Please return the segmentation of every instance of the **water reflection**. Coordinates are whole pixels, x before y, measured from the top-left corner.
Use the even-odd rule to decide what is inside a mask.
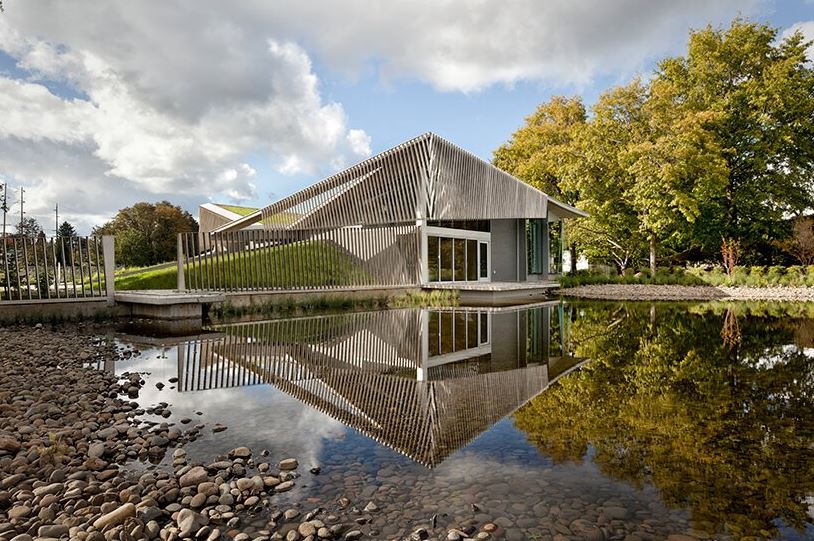
[[[580,361],[564,352],[563,306],[556,303],[529,309],[491,310],[398,310],[249,323],[216,327],[218,334],[178,345],[178,388],[183,392],[262,384],[269,384],[431,469],[578,365]]]
[[[668,505],[690,509],[694,527],[706,533],[740,536],[771,537],[789,525],[814,537],[811,525],[814,484],[814,369],[810,339],[813,320],[792,313],[776,318],[754,306],[739,305],[653,306],[591,304],[579,305],[570,337],[576,354],[592,359],[585,369],[535,399],[515,414],[515,423],[542,452],[560,462],[582,462],[588,455],[606,476],[638,486],[653,484]]]

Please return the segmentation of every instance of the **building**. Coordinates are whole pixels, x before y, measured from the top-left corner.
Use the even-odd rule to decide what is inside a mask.
[[[491,283],[509,284],[545,282],[561,272],[565,220],[587,214],[557,200],[432,133],[427,133],[376,155],[262,209],[206,204],[200,208],[201,231],[211,235],[248,230],[264,230],[269,236],[251,246],[314,242],[331,246],[332,251],[354,259],[372,284],[441,287]],[[206,239],[196,253],[206,252]]]

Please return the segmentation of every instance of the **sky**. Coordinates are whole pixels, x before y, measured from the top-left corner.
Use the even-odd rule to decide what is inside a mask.
[[[660,58],[684,53],[689,30],[705,26],[726,27],[735,16],[770,24],[783,36],[798,29],[814,41],[814,0],[570,0],[561,2],[533,0],[273,0],[173,0],[149,2],[126,0],[3,0],[5,11],[0,14],[0,181],[9,183],[10,221],[19,221],[18,187],[25,186],[25,211],[51,232],[54,227],[54,207],[84,235],[134,202],[169,200],[196,215],[198,205],[209,201],[260,207],[315,182],[336,171],[430,130],[487,160],[537,106],[555,95],[580,95],[589,106],[604,90],[650,72]]]

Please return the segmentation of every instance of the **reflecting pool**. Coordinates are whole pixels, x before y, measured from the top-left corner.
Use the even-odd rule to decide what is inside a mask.
[[[143,353],[107,369],[149,372],[138,401],[145,406],[168,401],[173,412],[169,422],[190,418],[210,426],[220,422],[229,430],[206,434],[186,447],[191,457],[207,460],[238,445],[269,450],[272,459],[298,457],[306,472],[294,490],[280,496],[281,501],[328,507],[343,495],[361,506],[372,500],[381,509],[365,527],[374,539],[400,538],[422,525],[440,534],[448,526],[493,522],[501,526],[496,536],[507,539],[671,539],[814,538],[814,318],[814,309],[801,305],[597,303],[593,302],[496,309],[406,309],[221,325],[198,337],[157,341],[123,337]],[[320,466],[319,476],[306,473],[311,466]]]

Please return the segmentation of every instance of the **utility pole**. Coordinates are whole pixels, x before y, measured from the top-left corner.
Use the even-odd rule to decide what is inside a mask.
[[[7,217],[7,213],[9,209],[7,204],[7,200],[8,184],[4,182],[3,187],[3,201],[2,205],[3,217],[3,228],[2,233],[3,237],[3,241],[5,244],[6,231]]]
[[[9,209],[7,202],[8,188],[8,184],[7,182],[3,184],[3,197],[2,208],[3,214],[2,243],[3,249],[4,279],[6,287],[6,293],[9,301],[11,298],[11,287],[9,271],[9,264],[7,250],[6,228],[7,224],[7,213]]]
[[[20,189],[20,232],[19,230],[20,235],[24,235],[24,187],[21,186]]]
[[[59,220],[58,207],[58,203],[56,203],[55,206],[55,237],[59,236]]]

